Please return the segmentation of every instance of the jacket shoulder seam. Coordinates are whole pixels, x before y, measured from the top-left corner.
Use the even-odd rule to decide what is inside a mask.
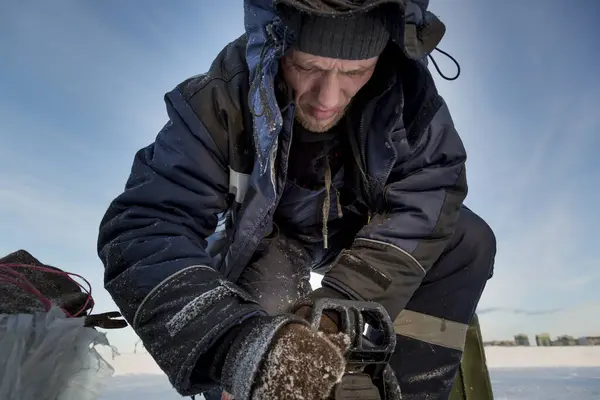
[[[206,75],[200,85],[191,93],[187,94],[183,91],[179,89],[183,96],[186,101],[190,100],[207,87],[211,85],[214,81],[219,81],[227,84],[234,80],[237,76],[248,71],[244,68],[239,68],[233,72],[230,76],[226,77],[216,76],[211,76],[210,72],[198,76],[198,80],[202,75]]]

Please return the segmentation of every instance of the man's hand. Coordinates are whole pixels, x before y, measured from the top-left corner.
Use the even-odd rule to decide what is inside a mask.
[[[328,335],[322,332],[314,332],[304,325],[296,323],[290,323],[282,328],[278,333],[268,353],[260,370],[251,396],[253,400],[261,400],[279,399],[283,400],[300,399],[325,399],[330,397],[332,390],[344,373],[346,364],[344,354],[349,345],[349,339],[345,334]]]
[[[346,367],[346,354],[350,345],[350,338],[345,333],[330,334],[312,330],[309,323],[298,317],[287,313],[274,316],[257,316],[248,318],[237,328],[231,331],[232,340],[224,342],[222,350],[226,352],[220,372],[215,374],[215,379],[219,381],[221,388],[236,398],[250,400],[280,400],[325,399],[330,397],[332,390],[344,374]],[[216,359],[222,359],[222,353],[218,349]]]

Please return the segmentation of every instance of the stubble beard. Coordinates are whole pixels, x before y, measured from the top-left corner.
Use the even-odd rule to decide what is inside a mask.
[[[341,119],[345,116],[348,106],[339,112],[332,118],[327,121],[320,122],[304,113],[301,107],[297,107],[295,119],[302,127],[310,132],[317,133],[321,133],[326,132],[332,128],[339,123]]]

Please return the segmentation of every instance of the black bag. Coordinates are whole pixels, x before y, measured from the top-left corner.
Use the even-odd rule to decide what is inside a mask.
[[[122,316],[119,312],[112,312],[97,314],[89,314],[94,306],[94,299],[64,271],[58,268],[42,263],[25,250],[19,250],[0,259],[0,314],[10,314],[44,312],[48,311],[47,306],[41,299],[49,300],[53,306],[57,306],[73,317],[82,317],[86,319],[86,326],[108,329],[122,328],[128,325],[123,319],[114,319]]]

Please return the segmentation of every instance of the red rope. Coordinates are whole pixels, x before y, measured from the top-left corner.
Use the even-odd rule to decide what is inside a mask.
[[[68,317],[78,317],[84,312],[89,304],[93,301],[91,284],[85,278],[78,274],[67,272],[46,267],[26,264],[4,263],[0,263],[0,282],[7,282],[15,285],[27,292],[36,296],[44,306],[48,312],[53,305],[50,299],[46,297],[32,284],[27,280],[23,274],[17,271],[18,268],[29,268],[66,277],[80,288],[87,296],[85,303],[79,311],[71,315],[68,311],[62,309]],[[78,278],[84,281],[88,288],[87,289],[80,283],[73,278],[73,276]],[[93,302],[90,311],[94,308]]]

